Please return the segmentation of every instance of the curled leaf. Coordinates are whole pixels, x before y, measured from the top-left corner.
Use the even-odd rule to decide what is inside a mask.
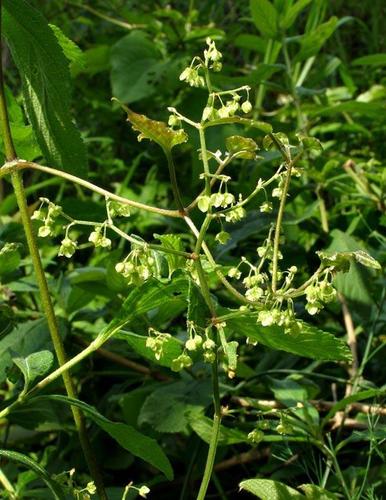
[[[254,140],[250,138],[237,135],[227,137],[226,142],[226,146],[228,151],[233,154],[237,154],[238,158],[251,159],[255,159],[256,155],[256,151],[258,150],[258,146]]]
[[[332,253],[319,251],[317,253],[322,262],[326,266],[330,266],[334,267],[334,270],[337,271],[347,272],[350,267],[350,262],[354,260],[355,261],[367,267],[379,270],[381,266],[378,261],[371,256],[366,252],[362,250],[356,250],[358,251],[342,252],[334,252]]]
[[[174,146],[181,144],[187,141],[188,137],[183,129],[175,130],[169,127],[163,122],[150,119],[144,115],[135,113],[117,99],[113,97],[113,100],[117,101],[126,112],[128,117],[127,120],[131,123],[133,130],[140,132],[138,136],[138,141],[144,139],[148,139],[159,144],[166,153],[169,153]]]

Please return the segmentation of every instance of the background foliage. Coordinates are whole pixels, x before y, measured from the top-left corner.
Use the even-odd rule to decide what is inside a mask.
[[[315,251],[366,251],[381,263],[385,263],[385,215],[386,49],[383,34],[386,7],[382,1],[258,0],[237,2],[153,1],[30,1],[36,8],[28,18],[20,14],[25,2],[4,1],[5,79],[11,127],[19,157],[66,170],[130,199],[165,208],[174,207],[167,164],[160,148],[153,143],[138,143],[112,96],[153,119],[167,121],[169,105],[198,121],[207,97],[202,89],[187,87],[178,77],[211,36],[223,54],[223,71],[214,78],[215,87],[227,89],[249,84],[254,118],[263,120],[295,142],[300,131],[321,141],[322,151],[315,141],[300,162],[304,174],[294,180],[283,225],[285,266],[297,266],[304,280],[320,265]],[[232,380],[221,370],[220,387],[224,416],[214,474],[207,497],[223,499],[250,496],[246,490],[261,498],[355,498],[382,499],[386,494],[384,403],[385,274],[353,263],[348,273],[338,275],[335,282],[340,299],[329,304],[315,317],[308,316],[301,301],[296,305],[298,315],[314,327],[349,343],[354,361],[332,352],[331,338],[320,332],[308,345],[303,336],[286,346],[280,331],[261,329],[247,316],[228,322],[234,338],[240,343],[238,368]],[[93,249],[86,230],[77,234],[82,248],[71,260],[56,256],[61,238],[59,231],[51,238],[40,240],[42,257],[68,355],[73,357],[116,317],[125,300],[126,327],[72,371],[86,415],[92,443],[111,499],[121,498],[128,481],[151,487],[150,498],[194,499],[202,475],[211,431],[212,395],[209,366],[198,359],[193,366],[176,374],[170,368],[186,337],[186,307],[197,320],[205,307],[196,288],[186,290],[176,275],[169,291],[141,288],[138,293],[114,270],[127,247],[112,233],[113,250]],[[41,377],[54,362],[48,329],[39,307],[39,297],[11,185],[5,177],[0,184],[0,391],[7,405],[19,392]],[[68,404],[59,381],[0,421],[1,447],[22,455],[4,456],[1,467],[16,493],[1,491],[2,498],[52,498],[58,482],[83,489],[90,479],[80,451]],[[105,218],[105,200],[72,184],[35,170],[24,175],[31,212],[39,206],[38,197],[47,197],[74,218],[99,222]],[[242,257],[251,258],[264,240],[276,213],[259,213],[260,198],[243,221],[226,227],[232,239],[219,246],[210,232],[208,240],[226,270]],[[127,233],[166,244],[165,235],[178,234],[185,249],[194,244],[182,221],[135,210],[120,226]],[[183,199],[188,204],[201,190],[197,140],[192,134],[187,144],[175,149],[174,158]],[[260,161],[247,160],[232,166],[232,191],[247,196],[260,177],[270,177],[280,154],[262,149]],[[172,334],[160,360],[145,345],[148,326]],[[208,150],[224,149],[227,136],[241,133],[232,125],[209,132]],[[212,275],[211,290],[227,308],[237,305]],[[76,126],[67,115],[70,105]],[[260,148],[262,135],[255,134]]]

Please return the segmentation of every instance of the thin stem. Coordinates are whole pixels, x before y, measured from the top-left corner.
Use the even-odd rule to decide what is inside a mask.
[[[166,216],[175,217],[181,217],[181,213],[177,210],[172,210],[164,209],[148,205],[125,198],[121,196],[117,195],[90,182],[80,178],[72,174],[32,162],[17,160],[16,161],[8,160],[9,163],[0,168],[0,178],[5,175],[22,169],[29,168],[36,170],[68,180],[73,183],[80,185],[105,197],[125,205]]]
[[[179,190],[173,158],[170,151],[164,150],[167,159],[169,172],[174,198],[179,211],[182,215],[186,213],[181,197],[180,190]]]
[[[210,175],[210,170],[209,165],[206,145],[205,134],[204,130],[201,126],[199,129],[199,133],[201,152],[202,160],[204,169],[205,179],[205,194],[206,196],[210,196],[211,192]]]
[[[27,202],[22,179],[19,172],[12,172],[11,179],[23,226],[28,246],[40,293],[42,305],[59,365],[63,365],[66,361],[66,357],[47,283],[42,264],[36,239],[28,210]],[[95,482],[100,499],[107,500],[100,472],[95,460],[88,437],[83,416],[78,408],[72,407],[73,416],[83,451],[85,457],[91,474]],[[5,155],[8,162],[14,162],[17,157],[13,142],[9,123],[7,107],[5,98],[1,51],[0,49],[0,126],[4,145]],[[72,380],[68,372],[63,372],[63,380],[68,396],[75,398],[76,395]],[[0,31],[1,29],[1,22],[2,2],[0,1]]]
[[[15,500],[17,499],[16,492],[14,488],[1,468],[0,470],[0,484],[2,484],[5,490],[9,495],[10,500]]]
[[[204,500],[205,498],[211,477],[214,465],[220,430],[221,424],[221,408],[218,379],[218,365],[217,352],[216,354],[216,359],[212,366],[213,396],[215,412],[214,410],[213,424],[210,443],[207,458],[206,464],[198,495],[196,500]]]
[[[273,252],[272,269],[272,290],[274,294],[277,289],[277,283],[278,261],[280,240],[281,228],[288,191],[290,182],[292,167],[292,162],[290,161],[287,165],[287,169],[286,176],[281,199],[275,227],[274,244]]]

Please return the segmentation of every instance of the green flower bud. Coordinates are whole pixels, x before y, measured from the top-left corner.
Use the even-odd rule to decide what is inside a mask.
[[[252,109],[252,105],[249,100],[242,102],[241,107],[242,111],[246,114],[250,113]]]

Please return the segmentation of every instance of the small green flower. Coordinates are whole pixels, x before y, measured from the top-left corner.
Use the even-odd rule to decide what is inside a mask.
[[[74,254],[77,248],[77,242],[72,240],[68,237],[66,237],[61,241],[61,245],[59,249],[58,255],[60,256],[64,256],[68,258],[71,258]]]
[[[246,114],[250,113],[252,110],[252,105],[249,100],[242,102],[241,107],[242,111]]]

